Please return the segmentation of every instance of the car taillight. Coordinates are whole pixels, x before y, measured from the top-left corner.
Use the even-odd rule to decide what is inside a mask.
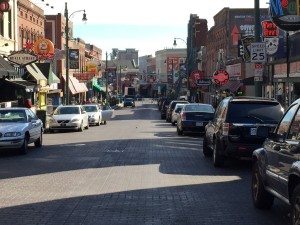
[[[222,133],[224,136],[228,136],[229,132],[229,123],[224,123],[222,129]]]
[[[180,118],[181,116],[181,120],[186,120],[186,114],[185,113],[181,113]]]

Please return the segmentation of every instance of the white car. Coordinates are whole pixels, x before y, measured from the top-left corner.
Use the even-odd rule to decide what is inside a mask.
[[[0,108],[0,149],[19,149],[21,154],[26,154],[28,150],[28,144],[34,143],[35,147],[42,147],[43,124],[42,122],[31,109],[20,107],[14,108]]]
[[[102,109],[101,111],[98,104],[85,104],[81,106],[83,107],[83,109],[87,112],[88,116],[89,125],[90,124],[91,124],[99,126],[101,124],[102,120]]]
[[[49,121],[49,131],[52,132],[56,130],[72,130],[83,131],[85,127],[87,129],[89,128],[88,115],[81,105],[66,105],[64,106],[58,106],[55,111],[51,115]]]
[[[183,104],[177,103],[175,106],[174,110],[172,111],[171,120],[172,125],[175,126],[175,123],[177,123],[178,116],[180,116],[180,114],[182,107],[186,104]]]
[[[113,109],[108,105],[102,105],[104,106],[100,106],[100,110],[102,114],[102,124],[106,124],[108,120],[110,120],[112,117],[114,110],[115,109]]]

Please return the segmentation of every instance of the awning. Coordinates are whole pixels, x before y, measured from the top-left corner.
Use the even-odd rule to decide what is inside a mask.
[[[29,74],[30,73],[32,75],[37,82],[39,84],[41,80],[44,80],[46,83],[47,79],[41,71],[35,64],[36,63],[31,63],[33,64],[26,65],[26,68]]]
[[[0,77],[9,76],[19,76],[17,71],[15,70],[13,66],[10,65],[8,61],[7,61],[2,57],[0,55]]]
[[[79,80],[72,76],[70,77],[69,77],[71,82],[69,83],[72,83],[77,93],[87,92],[88,90],[88,89],[84,83],[80,83]]]
[[[220,87],[220,90],[227,90],[227,89],[231,91],[232,92],[234,92],[238,90],[240,86],[241,87],[244,84],[239,81],[233,81],[229,80],[228,82]]]
[[[28,92],[34,92],[34,89],[36,85],[35,83],[24,80],[4,80],[4,81],[6,84],[21,88],[25,89],[27,93]]]
[[[93,87],[100,92],[105,90],[102,88],[104,87],[101,87],[98,83],[96,78],[95,77],[92,81]]]
[[[60,79],[56,76],[52,69],[51,63],[35,63],[35,64],[40,70],[47,79],[49,84],[58,83],[60,83]]]
[[[101,86],[97,84],[93,84],[93,87],[100,92],[102,91],[103,93],[104,90]]]

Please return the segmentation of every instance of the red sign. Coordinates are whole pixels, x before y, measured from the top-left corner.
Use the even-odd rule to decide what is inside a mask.
[[[213,77],[216,84],[218,84],[223,85],[227,83],[229,79],[229,75],[227,71],[225,70],[218,70],[214,72]]]
[[[1,1],[0,4],[0,11],[2,12],[6,12],[10,11],[11,7],[10,3],[7,1]]]
[[[198,80],[203,80],[203,71],[199,70],[195,70],[191,72],[190,77],[190,87],[197,87]]]
[[[279,30],[277,26],[271,21],[267,20],[261,22],[262,26],[262,32],[264,37],[275,37],[273,36],[277,37],[279,34]]]
[[[75,73],[72,75],[80,81],[86,81],[90,80],[95,77],[95,73]]]

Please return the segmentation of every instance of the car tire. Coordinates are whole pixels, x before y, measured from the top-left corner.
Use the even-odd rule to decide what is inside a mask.
[[[28,153],[28,139],[27,134],[24,139],[24,141],[22,147],[20,148],[20,152],[23,156],[24,155]]]
[[[292,194],[291,199],[291,224],[294,225],[299,224],[300,210],[299,212],[300,202],[300,185],[298,184],[295,188]]]
[[[213,163],[214,167],[223,167],[224,165],[224,160],[225,162],[224,155],[223,157],[220,153],[221,148],[220,143],[219,141],[215,139],[214,141],[213,154]]]
[[[212,155],[212,153],[211,148],[210,150],[207,143],[207,139],[205,135],[204,134],[203,141],[203,153],[205,157],[211,157]]]
[[[251,187],[252,197],[253,203],[256,208],[263,209],[269,209],[272,207],[274,199],[274,198],[275,197],[265,190],[263,182],[261,175],[259,171],[259,167],[257,162],[255,162],[253,166],[252,173],[252,180]],[[300,192],[298,197],[299,199],[300,197]]]
[[[81,124],[78,130],[80,132],[82,132],[84,130],[83,126],[83,122],[81,122]]]
[[[89,129],[89,123],[87,123],[87,127],[86,125],[85,129]]]
[[[179,129],[178,125],[177,128],[177,134],[179,135],[183,135],[183,131]]]
[[[99,116],[98,121],[96,124],[98,126],[100,126],[101,122],[101,118]]]
[[[38,147],[42,147],[43,134],[42,130],[40,136],[34,143],[35,147],[40,148]]]

